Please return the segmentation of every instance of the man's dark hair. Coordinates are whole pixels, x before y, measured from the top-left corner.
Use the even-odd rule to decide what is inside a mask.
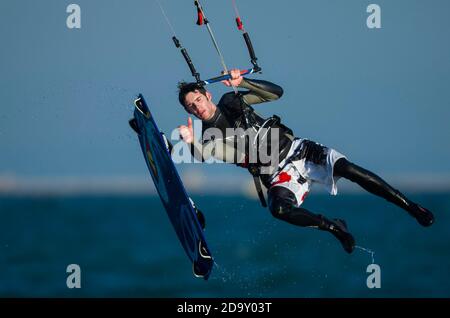
[[[206,89],[200,84],[195,82],[189,83],[184,82],[180,82],[178,83],[179,95],[179,101],[181,105],[185,106],[184,102],[185,98],[188,93],[198,91],[202,94],[206,96]]]

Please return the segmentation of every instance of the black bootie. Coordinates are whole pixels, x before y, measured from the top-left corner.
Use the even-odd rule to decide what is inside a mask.
[[[334,219],[333,221],[329,220],[322,216],[321,217],[321,224],[319,225],[319,229],[330,232],[332,234],[340,241],[344,249],[348,253],[352,253],[354,249],[355,245],[355,241],[353,236],[349,232],[345,221],[340,219]]]

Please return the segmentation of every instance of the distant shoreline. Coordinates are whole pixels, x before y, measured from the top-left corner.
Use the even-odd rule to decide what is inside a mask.
[[[28,177],[0,176],[0,196],[46,196],[109,195],[157,195],[156,190],[150,176],[79,177]],[[233,176],[225,175],[210,177],[206,175],[197,175],[188,173],[181,176],[188,192],[192,194],[233,195],[242,195],[250,197],[256,197],[253,182],[250,176],[242,175]],[[414,193],[443,193],[450,192],[450,176],[388,176],[384,178],[395,187],[405,192]],[[364,191],[347,180],[338,182],[339,193],[363,193]],[[324,193],[323,189],[318,185],[312,190],[316,193]]]

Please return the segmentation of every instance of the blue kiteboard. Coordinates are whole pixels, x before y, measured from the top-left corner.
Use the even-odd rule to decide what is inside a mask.
[[[135,101],[134,119],[130,120],[130,125],[137,132],[144,157],[159,196],[179,239],[188,257],[192,263],[194,275],[198,277],[202,277],[207,280],[211,272],[213,264],[213,259],[209,250],[193,204],[186,192],[181,179],[176,169],[171,157],[168,145],[165,141],[163,135],[158,128],[152,115],[141,93]]]

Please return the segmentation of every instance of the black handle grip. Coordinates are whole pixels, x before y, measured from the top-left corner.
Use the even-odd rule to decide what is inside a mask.
[[[196,70],[190,57],[187,51],[183,46],[182,48],[180,41],[174,36],[173,35],[172,39],[176,47],[179,48],[192,74],[192,76],[194,76],[197,82],[200,82],[200,75]]]
[[[257,58],[254,51],[250,38],[247,32],[246,31],[243,35],[245,41],[249,52],[250,58],[251,56],[252,63],[256,63],[257,59]]]
[[[179,48],[181,47],[181,45],[178,39],[174,36],[173,35],[172,39],[176,47]]]
[[[192,75],[196,77],[198,73],[197,72],[194,65],[193,64],[185,48],[182,48],[181,51],[182,54],[189,67],[192,74]]]

